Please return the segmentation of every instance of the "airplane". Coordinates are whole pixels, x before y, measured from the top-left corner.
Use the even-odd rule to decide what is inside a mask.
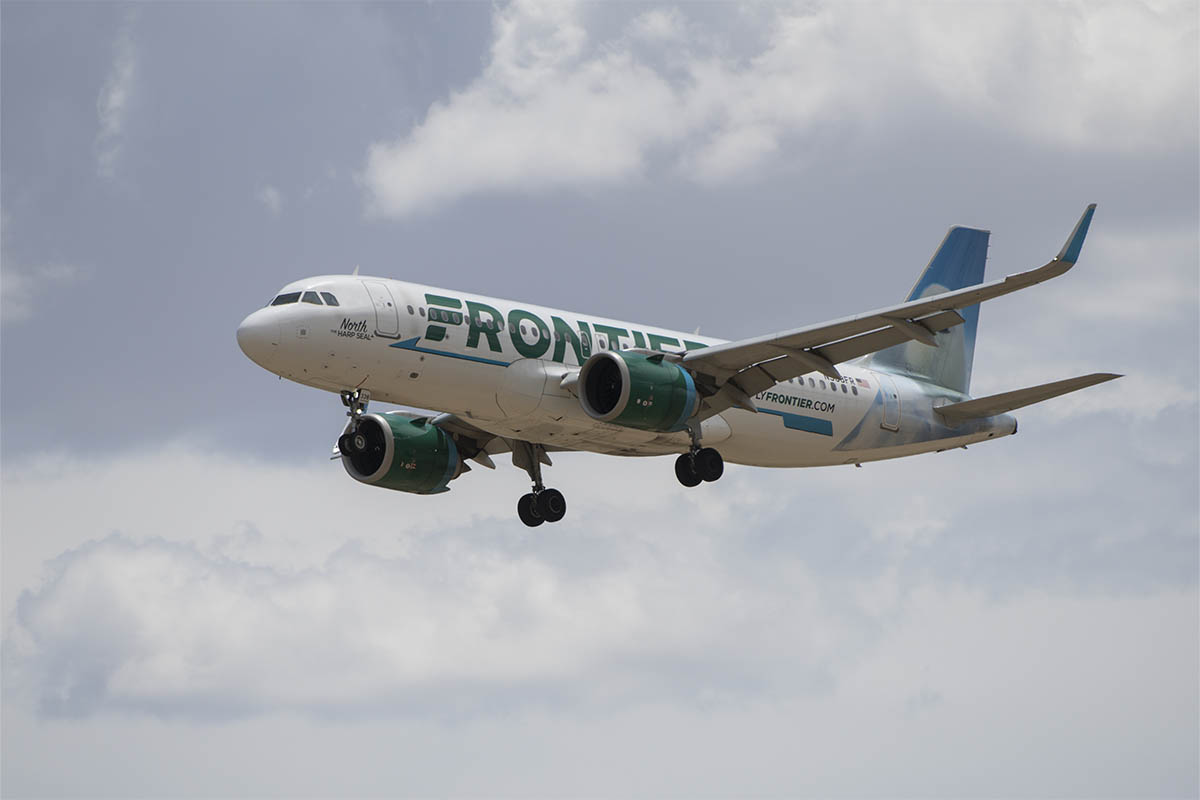
[[[351,477],[365,484],[416,494],[444,494],[449,483],[471,469],[468,462],[495,469],[492,457],[507,452],[533,483],[517,504],[519,520],[531,527],[563,520],[567,503],[561,491],[544,486],[542,470],[553,452],[582,451],[621,456],[675,455],[675,477],[687,488],[721,478],[725,462],[766,467],[849,465],[957,448],[1017,433],[1017,420],[1007,412],[1122,376],[1096,373],[979,398],[969,396],[980,303],[1065,274],[1078,260],[1096,205],[1089,204],[1057,256],[1041,267],[982,284],[990,233],[980,229],[952,226],[903,303],[865,313],[736,342],[357,273],[317,276],[290,283],[239,325],[236,338],[244,354],[266,370],[297,383],[340,394],[349,418],[333,453]],[[428,411],[366,412],[371,399]]]

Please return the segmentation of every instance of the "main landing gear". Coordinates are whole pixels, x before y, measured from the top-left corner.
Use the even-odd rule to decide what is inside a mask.
[[[724,466],[722,457],[718,451],[710,447],[701,447],[698,426],[689,426],[692,440],[692,444],[688,453],[682,454],[676,459],[675,472],[680,483],[686,487],[694,487],[703,482],[717,481],[723,474]]]
[[[552,465],[544,447],[538,444],[518,441],[514,442],[513,459],[515,465],[525,469],[533,483],[532,491],[522,496],[517,503],[518,516],[524,524],[530,527],[536,527],[545,522],[553,523],[561,520],[566,514],[566,501],[562,493],[556,489],[544,487],[541,472],[541,464]]]

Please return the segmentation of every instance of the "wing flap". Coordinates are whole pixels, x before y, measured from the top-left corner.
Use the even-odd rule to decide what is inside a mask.
[[[962,402],[935,408],[936,412],[950,422],[955,423],[971,419],[990,417],[1118,378],[1123,376],[1117,374],[1103,373],[1095,373]]]

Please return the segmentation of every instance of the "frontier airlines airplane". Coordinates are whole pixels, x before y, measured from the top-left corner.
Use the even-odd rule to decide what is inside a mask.
[[[518,516],[529,527],[562,520],[567,508],[562,492],[543,485],[542,467],[551,465],[549,452],[574,450],[625,456],[677,455],[674,474],[688,488],[722,477],[724,461],[766,467],[797,467],[852,464],[951,449],[1016,433],[1017,423],[1009,411],[1121,376],[1097,373],[976,399],[968,396],[980,303],[1062,275],[1076,263],[1096,206],[1089,205],[1057,257],[1041,267],[982,284],[990,232],[962,227],[951,228],[903,303],[854,316],[733,342],[528,304],[359,274],[308,278],[286,285],[267,306],[249,315],[236,330],[239,346],[250,359],[269,371],[299,383],[340,394],[350,418],[334,452],[352,478],[369,485],[418,494],[440,494],[473,463],[494,469],[493,456],[510,451],[513,464],[527,472],[534,486],[517,503]],[[438,412],[366,412],[369,399]]]

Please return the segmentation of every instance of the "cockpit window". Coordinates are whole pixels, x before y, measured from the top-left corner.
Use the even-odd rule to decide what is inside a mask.
[[[322,302],[317,292],[313,291],[306,291],[301,298],[302,302],[318,305],[322,305]]]
[[[332,306],[338,306],[339,302],[333,294],[328,292],[320,292],[321,296],[325,301],[327,305]]]
[[[295,303],[299,301],[301,294],[300,292],[293,292],[289,293],[285,293],[278,296],[272,301],[270,305],[273,306]]]

